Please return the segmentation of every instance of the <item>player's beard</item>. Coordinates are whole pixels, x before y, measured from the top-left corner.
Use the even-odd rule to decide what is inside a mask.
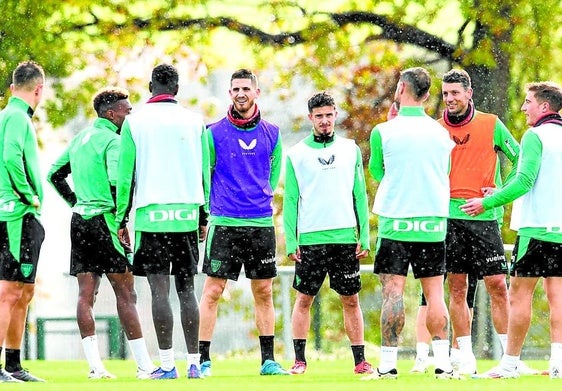
[[[454,116],[460,116],[466,113],[466,112],[469,108],[469,103],[467,102],[463,105],[459,103],[453,105],[452,110],[448,105],[447,107],[447,111],[449,115]]]
[[[242,102],[237,102],[235,99],[233,102],[234,108],[242,117],[246,118],[248,115],[248,113],[253,113],[253,109],[255,101],[247,99],[249,100]]]

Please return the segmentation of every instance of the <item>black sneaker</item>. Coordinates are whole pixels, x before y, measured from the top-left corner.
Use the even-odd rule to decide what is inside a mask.
[[[12,376],[7,372],[0,366],[0,383],[9,382],[17,383],[18,382],[22,382],[22,381],[17,379]]]
[[[16,379],[23,382],[45,382],[47,381],[43,379],[35,376],[30,373],[27,369],[20,369],[20,370],[13,372],[10,373],[11,376]]]
[[[458,380],[462,379],[462,376],[461,376],[456,372],[452,370],[449,372],[447,372],[439,368],[435,368],[435,378],[438,379],[446,380],[451,379],[458,379]]]

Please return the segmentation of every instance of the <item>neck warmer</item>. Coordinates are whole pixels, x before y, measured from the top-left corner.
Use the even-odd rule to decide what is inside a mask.
[[[314,143],[315,142],[324,144],[324,146],[328,143],[333,142],[335,134],[335,132],[330,133],[332,134],[323,134],[319,135],[313,134]]]
[[[177,100],[176,100],[174,95],[170,94],[161,94],[153,96],[146,102],[149,103],[164,102],[177,103]]]
[[[562,126],[562,116],[558,113],[549,113],[542,117],[537,120],[533,127],[535,127],[548,123],[553,123]]]
[[[250,118],[245,119],[234,109],[234,105],[230,105],[230,106],[227,112],[227,117],[228,121],[234,125],[239,128],[246,129],[250,129],[255,127],[259,123],[261,119],[261,114],[256,103],[254,106],[254,112]]]
[[[445,123],[449,126],[454,127],[460,127],[465,125],[471,121],[474,115],[475,110],[473,102],[469,101],[468,108],[465,113],[457,116],[449,114],[445,108],[443,115],[443,119]]]

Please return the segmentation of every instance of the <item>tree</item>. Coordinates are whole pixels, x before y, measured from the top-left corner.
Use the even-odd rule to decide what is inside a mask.
[[[6,81],[5,72],[21,58],[30,57],[43,61],[53,76],[64,76],[84,67],[93,61],[104,63],[107,55],[114,61],[127,49],[144,53],[142,47],[166,45],[169,54],[188,44],[201,55],[201,62],[210,69],[232,59],[234,53],[250,56],[257,66],[264,67],[274,64],[285,70],[283,79],[296,74],[308,76],[321,87],[338,83],[342,73],[331,70],[366,63],[375,56],[369,52],[378,41],[386,43],[386,54],[394,50],[401,63],[411,60],[445,70],[453,65],[465,67],[473,78],[476,104],[480,109],[496,113],[509,124],[515,119],[511,109],[516,109],[521,98],[519,81],[549,78],[562,67],[556,56],[560,54],[562,6],[559,2],[529,1],[523,4],[515,0],[456,0],[348,1],[334,0],[320,3],[312,0],[295,2],[276,0],[265,2],[261,0],[232,1],[202,0],[184,2],[173,0],[114,0],[98,3],[82,0],[67,2],[49,0],[38,3],[30,1],[2,0],[3,15],[10,15],[0,29],[3,60],[0,64],[0,71]],[[43,34],[32,35],[26,26],[36,26]],[[59,102],[51,111],[70,109]],[[230,50],[222,50],[221,42],[226,42]],[[64,89],[59,86],[57,93],[64,97]],[[244,38],[237,37],[225,31],[236,33]]]

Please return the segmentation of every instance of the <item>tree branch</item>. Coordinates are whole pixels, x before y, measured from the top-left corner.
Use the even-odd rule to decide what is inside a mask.
[[[382,32],[377,39],[383,39],[392,41],[398,43],[404,43],[418,46],[435,53],[449,60],[458,61],[461,59],[454,56],[455,50],[455,46],[434,35],[425,32],[413,26],[407,25],[399,25],[393,22],[384,16],[372,13],[359,11],[355,12],[335,13],[327,14],[340,26],[344,26],[350,24],[358,24],[365,23],[375,25],[381,28]]]
[[[284,32],[277,34],[270,34],[256,27],[242,23],[230,17],[209,17],[193,19],[171,18],[164,19],[143,19],[137,18],[127,23],[115,26],[116,30],[133,26],[139,30],[152,29],[160,31],[179,31],[194,28],[209,30],[223,27],[257,41],[261,44],[281,47],[286,46],[294,46],[307,43],[306,32],[315,28],[314,23],[302,31]],[[380,27],[383,32],[373,38],[392,41],[398,43],[414,45],[435,53],[447,60],[454,61],[460,61],[460,56],[455,54],[455,46],[434,35],[428,33],[413,26],[394,23],[388,17],[368,12],[355,11],[340,13],[324,13],[329,18],[339,26],[368,24]],[[94,16],[94,21],[84,25],[76,25],[74,30],[80,30],[87,26],[98,24],[100,20]]]

